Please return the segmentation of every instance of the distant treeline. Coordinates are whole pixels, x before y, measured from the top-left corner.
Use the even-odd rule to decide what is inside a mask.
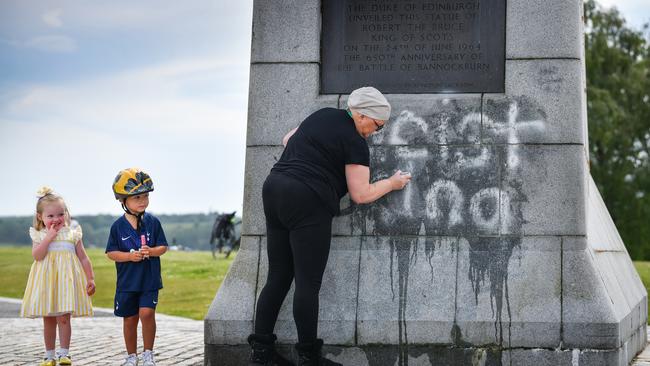
[[[213,224],[218,213],[201,214],[155,215],[161,220],[169,245],[174,244],[195,250],[210,250],[209,240]],[[118,216],[106,215],[74,216],[83,228],[83,237],[84,245],[88,247],[105,247],[112,223],[116,220]],[[32,224],[32,216],[22,216],[18,217],[0,217],[0,243],[27,245],[32,245],[28,232],[29,228]]]

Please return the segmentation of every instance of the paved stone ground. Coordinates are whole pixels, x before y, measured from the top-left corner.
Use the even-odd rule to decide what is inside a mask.
[[[125,356],[122,334],[122,324],[121,319],[113,316],[111,309],[96,308],[94,318],[72,318],[73,333],[71,351],[74,366],[105,364],[106,365],[119,365]],[[37,365],[43,353],[42,324],[41,319],[27,319],[19,318],[20,300],[0,298],[0,352],[5,360],[4,365]],[[189,319],[157,314],[157,333],[155,345],[155,353],[157,365],[162,366],[170,365],[193,366],[203,365],[204,342],[203,333],[203,322]],[[634,366],[650,366],[650,345],[630,364]],[[140,353],[142,349],[140,339],[138,349]]]
[[[109,365],[120,365],[126,355],[122,334],[122,319],[112,315],[111,309],[96,309],[94,318],[72,318],[72,333],[71,352],[74,366],[105,364]],[[19,319],[20,300],[0,298],[0,353],[5,361],[2,365],[37,365],[44,353],[42,327],[42,319]],[[185,366],[203,365],[204,342],[203,333],[203,322],[189,319],[164,315],[157,313],[157,332],[154,350],[156,361],[158,366],[173,365]],[[138,352],[142,351],[141,339],[139,339]]]
[[[643,352],[636,357],[634,361],[633,359],[632,365],[635,366],[650,366],[650,345],[647,345]],[[649,338],[650,340],[650,327],[648,330]]]

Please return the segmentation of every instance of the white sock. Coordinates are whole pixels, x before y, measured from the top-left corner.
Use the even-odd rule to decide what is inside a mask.
[[[148,354],[153,354],[152,350],[144,350],[143,353],[143,355]]]
[[[66,356],[68,356],[69,352],[69,349],[65,348],[60,348],[58,352],[57,353],[59,357]]]
[[[44,359],[54,359],[55,353],[55,351],[53,350],[46,350]]]

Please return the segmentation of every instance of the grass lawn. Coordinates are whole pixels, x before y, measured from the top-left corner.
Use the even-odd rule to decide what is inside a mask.
[[[227,260],[221,257],[214,261],[210,252],[188,252],[170,251],[161,257],[163,283],[164,287],[160,292],[157,312],[186,317],[199,320],[203,319],[209,307],[235,256],[234,254]],[[31,247],[0,245],[0,267],[3,271],[0,289],[0,297],[22,298],[29,271],[33,260],[31,256]],[[93,265],[97,290],[92,299],[94,306],[112,308],[115,288],[116,274],[114,262],[106,258],[103,249],[87,249]]]
[[[650,262],[644,261],[635,261],[634,264],[639,275],[648,293],[650,293]]]

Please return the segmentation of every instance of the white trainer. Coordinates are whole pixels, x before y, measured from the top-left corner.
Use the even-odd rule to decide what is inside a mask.
[[[138,366],[138,359],[136,354],[131,354],[129,355],[128,355],[124,362],[124,363],[121,364],[121,366]]]
[[[152,351],[144,351],[142,355],[143,366],[156,366],[156,364],[154,360],[154,356]]]

